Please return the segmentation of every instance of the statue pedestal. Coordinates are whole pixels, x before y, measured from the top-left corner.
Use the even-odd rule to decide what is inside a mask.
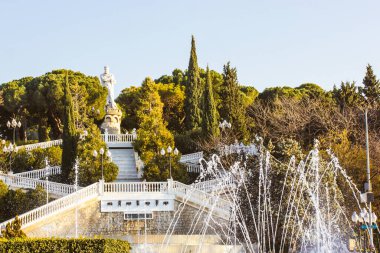
[[[101,128],[108,131],[108,134],[120,134],[120,129],[121,119],[122,113],[120,109],[116,108],[111,108],[107,106],[105,118],[101,126]]]

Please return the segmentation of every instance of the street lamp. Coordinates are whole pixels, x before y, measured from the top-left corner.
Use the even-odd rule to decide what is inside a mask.
[[[7,126],[9,129],[13,128],[13,144],[15,144],[15,131],[17,127],[20,128],[21,126],[21,122],[19,121],[18,123],[14,117],[11,121],[11,123],[8,119],[6,126],[7,124]]]
[[[13,153],[17,153],[18,151],[18,147],[14,144],[10,143],[9,146],[6,146],[6,144],[3,148],[3,152],[5,153],[9,153],[10,161],[10,167],[9,171],[12,172],[12,167],[11,169],[12,161],[12,155]]]
[[[93,150],[93,156],[96,158],[98,156],[98,152],[101,156],[101,168],[102,176],[102,180],[104,180],[104,176],[103,161],[103,157],[105,152],[104,148],[100,148],[99,152],[95,150]],[[106,156],[110,158],[111,158],[111,154],[112,155],[110,151],[109,150],[106,152]]]
[[[78,190],[78,186],[79,182],[78,181],[79,164],[78,157],[75,161],[74,169],[75,173],[75,178],[74,187],[76,193]],[[75,213],[75,238],[78,238],[78,198],[76,198]]]
[[[167,153],[169,157],[169,169],[170,177],[172,180],[171,165],[171,157],[172,151],[175,156],[176,156],[180,153],[179,152],[177,148],[174,149],[174,152],[173,150],[170,145],[169,147],[168,145],[168,149],[167,147],[166,153],[164,148],[161,149],[160,153],[163,157]]]
[[[49,168],[50,168],[48,161],[48,158],[45,158],[45,169],[46,185],[46,202],[48,205],[49,201],[49,186],[48,182],[49,183],[48,179],[50,174]]]

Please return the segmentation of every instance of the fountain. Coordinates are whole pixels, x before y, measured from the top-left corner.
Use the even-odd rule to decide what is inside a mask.
[[[355,234],[355,227],[351,219],[351,213],[354,209],[361,211],[366,208],[359,200],[360,192],[346,172],[339,164],[338,160],[330,150],[326,153],[329,159],[323,159],[318,149],[318,140],[304,160],[297,162],[293,156],[287,165],[277,160],[266,150],[258,139],[257,143],[248,145],[238,144],[222,147],[219,156],[213,155],[209,161],[203,160],[201,174],[193,185],[195,191],[198,184],[207,180],[214,182],[212,186],[208,188],[211,202],[209,206],[199,210],[192,218],[192,222],[187,232],[188,236],[196,235],[201,236],[195,252],[202,252],[203,240],[207,235],[213,234],[217,236],[222,244],[231,246],[230,250],[225,252],[307,252],[324,253],[348,252],[347,245],[348,239]],[[178,208],[167,231],[159,252],[167,252],[170,240],[186,205],[186,203]],[[219,219],[215,212],[218,201],[228,201],[230,205],[228,219]],[[227,157],[236,160],[230,168],[225,168],[223,160]],[[181,253],[190,252],[185,241]],[[190,202],[191,191],[187,193]]]

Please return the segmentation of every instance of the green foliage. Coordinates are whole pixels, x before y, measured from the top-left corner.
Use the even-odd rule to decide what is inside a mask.
[[[121,252],[130,253],[131,248],[130,244],[126,241],[112,239],[90,238],[69,239],[57,238],[18,238],[10,240],[4,239],[0,239],[0,252],[17,253],[89,253],[110,253]]]
[[[174,139],[172,134],[166,128],[167,123],[163,120],[163,104],[161,101],[158,91],[158,87],[151,78],[146,78],[143,83],[141,89],[141,95],[139,99],[139,107],[137,111],[137,116],[140,128],[137,131],[137,139],[134,145],[144,163],[147,164],[157,155],[162,147],[174,146]]]
[[[380,83],[377,79],[376,76],[373,71],[372,66],[368,64],[367,66],[366,73],[365,78],[364,76],[363,83],[364,87],[362,89],[361,87],[361,92],[366,99],[369,106],[374,107],[378,106],[380,101]]]
[[[169,158],[166,156],[164,157],[160,155],[156,155],[152,161],[144,168],[144,173],[143,177],[148,181],[166,181],[170,176],[170,169]],[[173,180],[179,181],[185,183],[189,182],[188,172],[187,174],[186,166],[179,162],[179,156],[173,156],[172,154],[171,161],[171,167]]]
[[[242,93],[244,107],[246,108],[252,104],[254,104],[253,103],[257,97],[258,97],[259,93],[254,87],[248,86],[240,86],[240,89]]]
[[[0,118],[6,122],[12,115],[17,115],[22,123],[22,131],[20,131],[20,137],[26,138],[25,131],[31,127],[38,127],[39,141],[45,141],[49,139],[49,133],[53,139],[59,139],[62,133],[62,124],[64,107],[62,103],[62,99],[64,95],[64,89],[66,74],[69,74],[70,90],[73,96],[75,125],[80,126],[91,119],[99,120],[104,117],[104,107],[107,94],[107,90],[101,86],[98,78],[85,75],[79,72],[75,72],[70,70],[54,70],[41,76],[33,78],[27,77],[2,84],[0,87],[3,102],[0,106]],[[10,139],[12,133],[5,127],[1,125],[1,129]],[[100,112],[95,114],[93,108]]]
[[[297,161],[304,159],[304,156],[302,152],[302,148],[298,142],[292,139],[288,138],[284,139],[281,139],[276,143],[274,147],[268,144],[268,148],[272,148],[273,150],[272,152],[273,156],[282,161],[286,163],[289,161],[292,156],[296,157]]]
[[[207,136],[217,136],[219,133],[219,128],[218,117],[216,107],[214,100],[212,84],[210,73],[208,67],[207,68],[207,75],[205,91],[203,97],[203,103],[204,107],[203,112],[202,127],[203,133]]]
[[[155,79],[155,82],[158,83],[168,84],[173,83],[176,85],[185,85],[186,79],[187,79],[186,75],[183,71],[179,69],[176,69],[172,71],[172,76],[164,75],[157,79]]]
[[[333,97],[336,101],[340,108],[341,113],[345,112],[346,107],[352,107],[357,106],[361,104],[362,97],[361,97],[355,82],[341,82],[340,88],[338,90],[334,84],[333,93]]]
[[[184,109],[184,103],[185,97],[184,86],[176,85],[173,83],[166,84],[158,83],[158,90],[161,100],[164,104],[163,111],[163,117],[166,122],[168,122],[168,129],[176,132],[180,132],[184,131],[185,126],[184,125],[185,114]]]
[[[197,61],[197,57],[194,36],[192,36],[191,46],[191,50],[189,64],[187,72],[187,79],[185,91],[185,108],[184,106],[186,116],[185,123],[187,130],[192,130],[201,126],[201,111],[202,103],[201,99],[203,90],[203,86],[201,80]]]
[[[84,140],[80,141],[78,145],[79,171],[79,184],[82,186],[86,186],[99,181],[101,178],[101,158],[100,153],[97,157],[93,157],[93,151],[95,150],[99,153],[99,151],[102,147],[105,151],[103,157],[103,163],[104,177],[106,182],[114,181],[118,174],[118,169],[117,165],[112,162],[110,158],[106,155],[107,151],[107,145],[102,141],[99,128],[94,125],[93,125],[88,128],[87,127],[88,135]],[[71,181],[74,181],[75,176],[73,170],[70,175]]]
[[[123,115],[123,118],[121,123],[121,127],[128,130],[131,130],[135,128],[137,129],[138,127],[137,117],[136,112],[138,108],[138,101],[140,94],[140,92],[141,88],[132,86],[133,87],[126,88],[122,90],[120,95],[119,95],[115,101],[119,106],[122,111]]]
[[[73,170],[74,164],[77,157],[77,145],[78,140],[77,140],[75,124],[73,107],[72,100],[68,78],[68,73],[66,76],[66,82],[64,88],[64,95],[63,99],[64,111],[64,119],[63,124],[64,122],[63,133],[63,142],[62,147],[63,145],[62,157],[61,162],[62,160],[61,173],[61,181],[68,183],[70,182],[69,178],[70,174]]]
[[[47,149],[37,148],[30,151],[26,151],[25,149],[21,149],[14,155],[12,163],[12,169],[14,173],[18,173],[33,170],[45,168],[45,158],[47,158],[50,166],[57,166],[61,164],[62,148],[59,146],[53,146],[55,147],[45,148]]]
[[[201,129],[195,129],[195,130],[183,132],[183,133],[175,135],[175,143],[177,148],[184,154],[192,153],[197,151],[199,147],[198,146],[198,141],[203,137]]]
[[[20,238],[24,238],[26,237],[25,233],[21,230],[21,222],[17,215],[14,220],[6,225],[6,228],[3,234],[4,238],[7,239]]]
[[[46,202],[46,193],[42,186],[37,186],[36,189],[24,192],[20,189],[16,190],[12,190],[8,189],[2,181],[0,181],[1,190],[0,195],[0,220],[4,221],[14,217],[17,215],[25,213],[30,210],[34,209],[45,204]]]
[[[247,125],[246,109],[244,105],[237,78],[237,72],[236,68],[231,68],[229,61],[223,68],[223,91],[222,96],[223,104],[220,113],[221,118],[226,120],[232,124],[232,129],[237,132],[241,140],[247,140],[249,137],[249,133],[247,128],[248,124]]]

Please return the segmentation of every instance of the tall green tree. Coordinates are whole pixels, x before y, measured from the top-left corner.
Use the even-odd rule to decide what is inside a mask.
[[[158,91],[158,86],[151,78],[146,78],[143,83],[141,89],[141,95],[139,99],[139,107],[137,111],[137,117],[139,125],[139,129],[137,131],[137,139],[135,142],[135,147],[139,153],[141,158],[146,165],[158,154],[161,149],[170,146],[174,147],[174,137],[166,127],[167,125],[163,118],[163,104],[161,101]]]
[[[357,106],[359,103],[360,105],[361,97],[357,87],[354,82],[341,82],[341,84],[339,90],[334,84],[333,93],[333,97],[337,103],[340,109],[341,113],[344,113],[346,108],[348,107]]]
[[[69,183],[70,181],[69,177],[70,173],[73,169],[77,155],[77,151],[78,141],[76,136],[76,132],[73,106],[71,93],[70,91],[69,78],[67,73],[64,89],[63,103],[64,107],[63,128],[63,142],[62,146],[63,146],[62,154],[61,181]]]
[[[240,139],[243,140],[247,139],[249,137],[249,133],[247,127],[247,123],[246,110],[243,99],[240,89],[237,77],[237,69],[230,66],[230,62],[223,66],[223,88],[221,96],[223,103],[222,107],[220,111],[220,115],[222,119],[226,120],[232,124],[232,129],[238,134]]]
[[[202,83],[200,78],[199,67],[198,68],[196,49],[194,36],[192,36],[191,46],[191,50],[189,64],[187,72],[187,79],[185,91],[185,113],[186,117],[185,121],[186,129],[191,130],[195,129],[201,126],[201,107],[202,103],[201,99],[202,93]]]
[[[380,99],[380,83],[377,79],[376,76],[373,71],[372,66],[368,64],[366,70],[366,74],[363,80],[363,84],[364,86],[361,90],[361,92],[364,96],[369,106],[373,107],[377,107],[379,105]]]
[[[209,136],[216,136],[219,134],[217,110],[215,100],[214,102],[213,87],[210,72],[208,66],[206,72],[207,73],[205,91],[204,90],[203,101],[203,112],[202,127],[203,133]]]

